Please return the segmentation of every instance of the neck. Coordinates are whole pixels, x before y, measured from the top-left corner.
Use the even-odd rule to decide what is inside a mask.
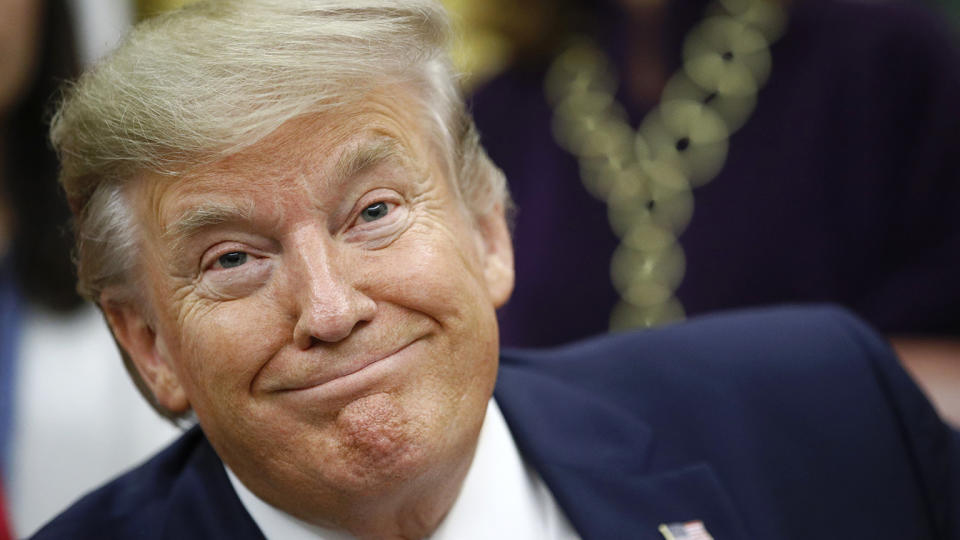
[[[430,463],[418,473],[399,480],[393,485],[384,485],[378,482],[362,488],[332,491],[309,489],[317,486],[316,480],[305,477],[292,484],[297,486],[295,496],[278,498],[279,494],[269,488],[270,482],[265,485],[263,476],[255,471],[239,469],[228,465],[239,481],[262,501],[306,523],[332,532],[343,531],[358,539],[418,539],[428,537],[437,529],[456,501],[473,460],[477,445],[475,440],[472,446],[456,453],[458,460],[440,468],[436,462]]]
[[[388,500],[376,506],[371,506],[367,499],[355,505],[360,511],[341,526],[359,539],[410,540],[425,538],[434,533],[452,507],[458,496],[470,464],[469,460],[451,477],[441,478],[437,475],[423,482],[419,489],[414,489],[393,500]]]

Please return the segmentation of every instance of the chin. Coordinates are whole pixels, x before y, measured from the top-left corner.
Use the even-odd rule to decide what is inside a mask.
[[[434,453],[431,448],[438,441],[432,441],[423,418],[409,415],[395,397],[385,393],[372,395],[351,402],[338,413],[334,426],[337,459],[342,465],[331,472],[338,478],[330,478],[334,485],[342,486],[346,491],[360,491],[370,493],[382,489],[389,490],[392,484],[409,482],[429,468]],[[329,462],[323,465],[329,468]]]

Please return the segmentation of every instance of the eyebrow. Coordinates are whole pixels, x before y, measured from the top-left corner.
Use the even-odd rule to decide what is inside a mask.
[[[170,248],[173,253],[178,256],[182,254],[187,241],[203,230],[226,223],[250,220],[254,212],[254,204],[250,201],[238,203],[219,203],[211,202],[190,208],[183,212],[170,224],[165,227],[161,235],[163,239],[170,242]]]
[[[361,143],[357,146],[342,153],[335,166],[333,178],[335,182],[342,182],[355,176],[368,169],[373,167],[386,160],[399,158],[404,164],[408,161],[400,143],[393,137],[385,135],[380,135]]]

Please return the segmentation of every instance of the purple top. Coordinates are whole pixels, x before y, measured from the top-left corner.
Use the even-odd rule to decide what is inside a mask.
[[[695,208],[691,224],[679,238],[687,257],[686,275],[676,294],[689,315],[735,307],[787,302],[834,301],[848,306],[886,333],[960,334],[960,79],[960,57],[948,30],[930,13],[915,5],[810,0],[795,3],[786,34],[772,47],[773,71],[747,124],[731,137],[726,166],[712,182],[694,190]],[[505,172],[518,207],[515,233],[517,285],[513,298],[500,312],[503,343],[511,346],[547,346],[605,331],[617,297],[609,276],[610,256],[619,242],[609,228],[605,204],[589,195],[579,181],[577,160],[554,142],[550,130],[552,111],[543,94],[544,65],[531,69],[513,69],[480,89],[472,99],[474,115],[488,154]],[[629,112],[636,126],[645,111],[635,105]],[[611,33],[622,36],[622,26]]]

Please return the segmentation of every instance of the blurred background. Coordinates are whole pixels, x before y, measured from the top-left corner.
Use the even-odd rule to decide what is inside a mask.
[[[485,147],[507,176],[515,201],[516,295],[499,313],[505,346],[552,346],[602,332],[660,325],[727,309],[783,303],[836,302],[856,312],[888,337],[945,418],[960,426],[960,104],[960,55],[955,41],[960,1],[728,0],[446,0],[461,35],[453,51]],[[26,537],[76,497],[145,458],[178,433],[155,415],[131,385],[98,312],[74,295],[67,210],[55,182],[56,163],[44,136],[56,88],[114,47],[132,23],[181,6],[184,0],[0,0],[0,112],[4,127],[0,142],[0,477],[0,527]]]

